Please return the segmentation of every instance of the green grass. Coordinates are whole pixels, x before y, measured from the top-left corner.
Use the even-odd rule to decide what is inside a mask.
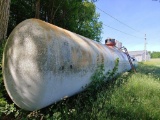
[[[110,81],[105,83],[103,82],[98,85],[90,87],[83,92],[79,94],[69,98],[61,101],[57,103],[37,111],[30,112],[24,111],[13,104],[8,97],[4,89],[2,79],[2,74],[0,74],[0,92],[3,94],[0,94],[0,118],[3,119],[46,119],[51,120],[49,119],[62,120],[75,120],[73,119],[82,120],[105,120],[109,119],[116,120],[130,119],[135,120],[139,119],[150,120],[156,120],[160,119],[160,59],[152,59],[151,61],[140,63],[137,69],[137,73],[127,72]],[[0,73],[2,73],[2,69],[0,67]],[[2,46],[1,49],[2,54]]]
[[[153,78],[146,75],[143,75],[139,73],[135,74],[137,75],[132,75],[129,79],[129,81],[124,84],[123,85],[123,86],[116,88],[112,94],[109,102],[110,103],[105,105],[111,105],[114,109],[115,114],[113,115],[123,119],[121,118],[134,119],[140,119],[138,118],[145,119],[156,119],[160,118],[160,107],[159,109],[160,103],[160,82]]]
[[[160,67],[160,58],[155,58],[153,59],[152,59],[146,62],[144,62],[144,64],[149,65],[156,66]]]

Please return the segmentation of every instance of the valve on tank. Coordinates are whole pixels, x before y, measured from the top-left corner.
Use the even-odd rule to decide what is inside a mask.
[[[109,38],[105,40],[105,44],[108,46],[115,46],[116,44],[115,39]]]

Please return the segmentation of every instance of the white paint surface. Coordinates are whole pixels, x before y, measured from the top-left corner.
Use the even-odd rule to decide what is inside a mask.
[[[32,111],[35,110],[40,109],[60,100],[67,96],[71,96],[83,90],[85,85],[91,82],[91,77],[94,73],[96,69],[99,64],[104,64],[106,72],[113,69],[116,58],[120,59],[118,71],[120,73],[131,69],[126,55],[120,51],[113,47],[108,47],[105,45],[103,45],[84,37],[63,29],[36,19],[30,19],[24,21],[17,26],[13,31],[9,37],[4,51],[3,62],[3,74],[4,78],[5,86],[9,95],[14,102],[20,107],[26,110]]]

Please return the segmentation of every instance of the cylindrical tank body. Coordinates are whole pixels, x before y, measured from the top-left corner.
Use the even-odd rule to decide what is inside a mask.
[[[98,65],[103,64],[105,68],[105,72],[112,70],[115,64],[116,58],[119,58],[118,74],[119,73],[132,69],[131,68],[126,55],[114,47],[108,47],[105,45],[101,44],[79,35],[37,19],[28,19],[19,24],[12,32],[9,37],[6,44],[3,56],[3,74],[5,86],[7,91],[9,95],[16,105],[26,110],[30,111],[40,109],[60,100],[67,96],[71,96],[83,90],[85,86],[91,82],[91,77],[94,73]]]

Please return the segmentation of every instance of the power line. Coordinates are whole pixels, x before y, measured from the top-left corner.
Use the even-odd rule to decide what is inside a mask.
[[[141,33],[141,32],[135,29],[124,23],[119,20],[106,12],[101,9],[97,7],[95,7],[104,13],[112,18],[125,26],[137,32]]]
[[[138,37],[128,33],[122,31],[117,29],[105,24],[102,25],[106,25],[104,26],[108,27],[112,29],[120,32],[127,35],[138,38],[143,39],[140,37]]]

